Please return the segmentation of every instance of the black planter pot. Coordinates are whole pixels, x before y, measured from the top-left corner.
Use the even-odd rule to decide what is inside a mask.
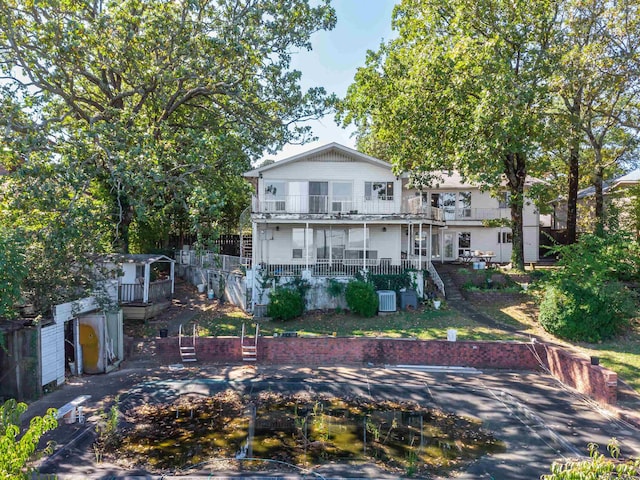
[[[591,365],[599,365],[599,357],[595,356],[592,356],[590,357]]]
[[[168,329],[164,328],[160,328],[162,329],[159,329],[159,334],[160,338],[167,338],[168,336]]]

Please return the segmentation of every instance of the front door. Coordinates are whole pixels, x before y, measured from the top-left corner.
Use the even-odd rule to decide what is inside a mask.
[[[456,232],[444,231],[443,238],[443,259],[446,261],[455,260],[457,257],[457,250],[455,242],[456,238]]]

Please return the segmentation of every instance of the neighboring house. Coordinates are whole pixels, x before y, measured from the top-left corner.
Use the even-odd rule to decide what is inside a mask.
[[[632,200],[636,198],[637,193],[631,190],[640,185],[640,168],[625,175],[604,182],[603,189],[605,212],[608,206],[614,204],[620,212],[620,220],[622,225],[634,221],[630,208]],[[591,186],[579,191],[577,197],[577,231],[582,232],[594,231],[595,226],[595,188]],[[567,226],[567,201],[563,198],[558,198],[552,201],[553,212],[551,216],[551,230],[565,230]]]
[[[437,187],[420,190],[407,188],[408,176],[395,176],[390,164],[338,144],[334,143],[255,169],[243,174],[255,188],[251,212],[253,235],[251,261],[270,276],[299,276],[303,271],[312,276],[348,276],[365,269],[372,273],[397,273],[407,269],[430,270],[432,261],[443,262],[469,258],[480,252],[490,252],[493,262],[509,262],[512,249],[511,229],[507,227],[510,217],[507,194],[498,200],[477,187],[462,181],[459,175],[443,173]],[[524,210],[524,254],[526,262],[536,262],[538,257],[539,218],[533,203],[527,201]]]

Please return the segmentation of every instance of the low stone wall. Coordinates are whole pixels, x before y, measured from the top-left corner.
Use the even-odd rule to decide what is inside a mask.
[[[260,337],[258,344],[258,363],[270,365],[305,365],[309,366],[387,364],[459,366],[490,369],[525,370],[541,370],[545,367],[562,382],[602,403],[616,404],[617,375],[609,370],[590,364],[590,360],[573,355],[557,347],[549,345],[513,342],[443,341],[439,340],[425,341],[410,339],[402,339],[327,337],[275,337]],[[203,337],[196,340],[197,357],[199,362],[231,364],[242,362],[240,339],[236,337]],[[157,338],[157,353],[168,363],[180,362],[177,337]]]
[[[591,365],[591,361],[555,346],[543,345],[538,345],[536,351],[540,352],[540,356],[553,376],[563,383],[585,394],[601,403],[615,405],[617,401],[617,374],[599,365]]]

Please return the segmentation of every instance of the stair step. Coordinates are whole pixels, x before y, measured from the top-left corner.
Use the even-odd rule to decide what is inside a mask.
[[[185,362],[195,362],[198,360],[195,358],[182,358],[182,361]]]
[[[184,351],[195,351],[195,347],[185,347],[183,346],[179,348],[181,349],[179,350]]]
[[[243,345],[242,348],[244,350],[255,350],[258,348],[255,346],[247,346]]]
[[[257,361],[257,358],[253,357],[243,357],[243,361]]]

